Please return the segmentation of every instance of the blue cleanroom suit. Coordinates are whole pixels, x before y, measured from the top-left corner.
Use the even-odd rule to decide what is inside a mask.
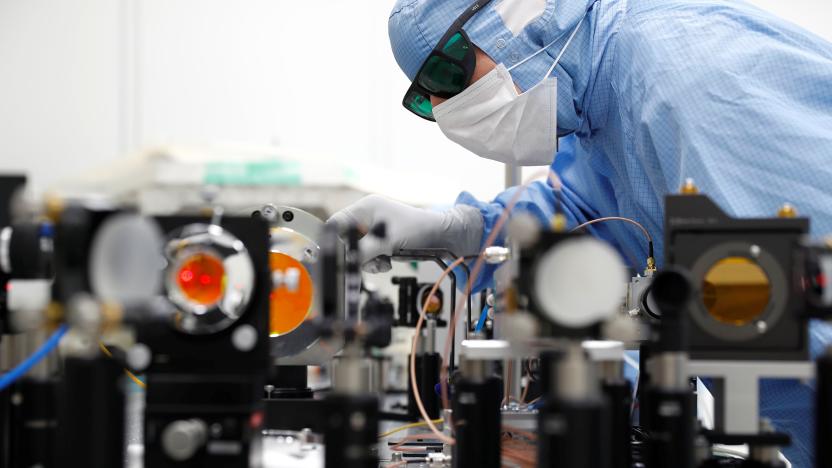
[[[563,180],[566,211],[571,225],[602,216],[622,216],[638,220],[654,235],[659,266],[662,262],[663,196],[677,191],[685,178],[693,178],[697,186],[729,214],[742,217],[772,216],[785,201],[791,203],[812,220],[812,235],[832,234],[832,44],[801,28],[739,0],[500,0],[491,2],[464,26],[472,41],[496,62],[511,66],[559,37],[554,46],[511,72],[515,82],[523,91],[540,81],[577,23],[589,8],[585,22],[558,66],[558,127],[561,134],[574,133],[574,137],[563,139],[553,166]],[[395,59],[411,80],[448,26],[472,0],[399,0],[388,22]],[[811,467],[811,388],[796,382],[764,382],[761,409],[779,429],[791,432],[795,443],[785,452],[796,467]],[[613,243],[629,261],[642,268],[647,248],[640,232],[623,223],[605,223],[592,231]],[[543,182],[534,185],[523,195],[520,207],[545,219],[553,213],[554,196]],[[491,202],[482,202],[463,192],[456,203],[477,207],[483,216],[486,236],[510,197],[511,189]],[[832,341],[830,327],[815,325],[812,330],[813,352]],[[488,274],[478,279],[480,288],[488,281]]]

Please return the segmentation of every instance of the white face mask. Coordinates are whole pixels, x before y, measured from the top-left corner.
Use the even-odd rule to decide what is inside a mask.
[[[551,164],[558,147],[557,126],[557,77],[551,74],[583,23],[583,17],[574,30],[542,81],[524,93],[518,94],[509,70],[521,65],[550,47],[554,41],[508,70],[503,63],[456,96],[434,107],[433,115],[442,132],[450,139],[481,157],[505,163],[523,166]]]

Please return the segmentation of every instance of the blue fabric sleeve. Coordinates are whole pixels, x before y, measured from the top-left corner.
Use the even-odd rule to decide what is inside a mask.
[[[576,188],[582,184],[575,137],[570,136],[561,139],[559,151],[551,168],[560,176],[563,185],[562,194],[563,210],[569,227],[573,227],[600,216],[590,202],[582,198]],[[549,226],[556,209],[557,199],[550,180],[532,182],[520,197],[513,210],[512,215],[523,212],[533,215],[542,226]],[[461,193],[455,203],[477,208],[482,213],[484,230],[482,238],[483,245],[492,232],[504,210],[521,187],[512,187],[501,193],[489,203],[478,200],[468,192]],[[478,292],[488,286],[497,267],[493,265],[486,265],[474,283],[473,292]],[[625,254],[616,241],[612,232],[599,225],[590,228],[590,232],[601,238],[610,241],[624,256],[626,261],[633,257],[631,252]],[[505,225],[493,245],[505,246]],[[470,261],[469,268],[473,268],[474,261]]]

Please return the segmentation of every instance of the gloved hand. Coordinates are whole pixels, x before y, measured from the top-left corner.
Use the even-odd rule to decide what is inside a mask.
[[[468,206],[458,206],[446,211],[433,211],[414,207],[377,195],[370,195],[335,214],[326,223],[335,224],[342,233],[351,225],[358,226],[362,232],[370,232],[381,223],[386,224],[386,238],[381,240],[371,235],[366,235],[358,242],[364,263],[363,269],[370,273],[385,272],[391,269],[390,256],[402,250],[435,248],[448,250],[456,255],[466,256],[478,253],[483,231],[483,219],[478,209]]]

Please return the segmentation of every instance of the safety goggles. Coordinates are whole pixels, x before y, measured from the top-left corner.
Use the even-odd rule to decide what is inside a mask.
[[[434,49],[422,65],[415,77],[402,102],[405,108],[419,117],[431,121],[435,121],[430,96],[448,99],[462,92],[470,84],[476,64],[473,45],[463,27],[468,20],[491,0],[478,0],[461,14],[439,41]]]

